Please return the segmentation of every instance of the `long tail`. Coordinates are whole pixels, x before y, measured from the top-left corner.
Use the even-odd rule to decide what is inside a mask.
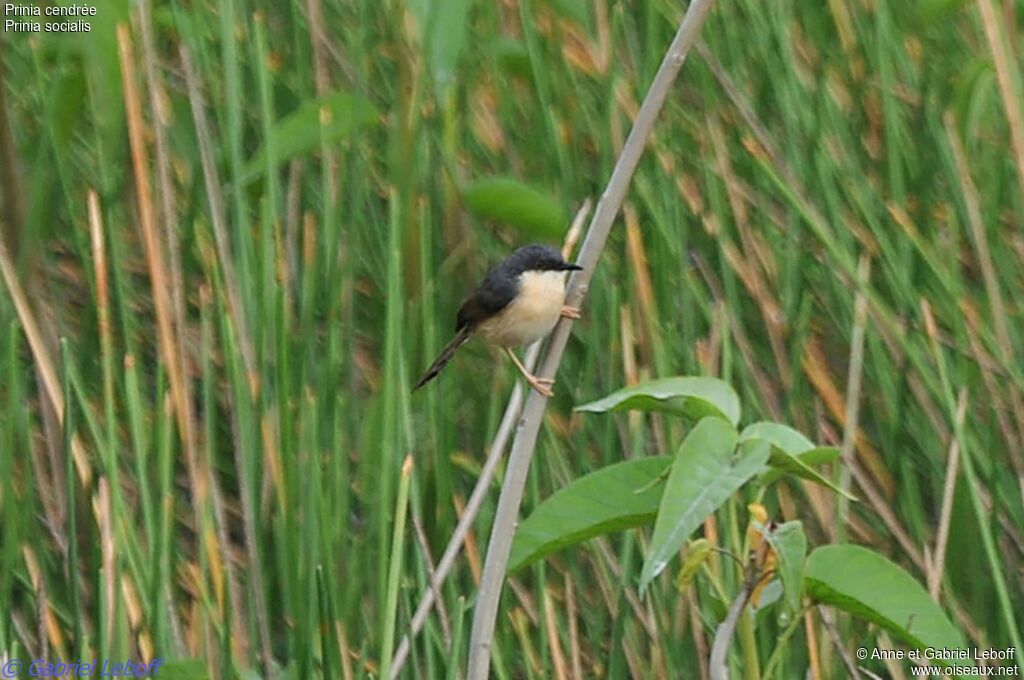
[[[437,376],[444,367],[451,359],[456,351],[466,342],[469,340],[471,331],[468,325],[460,329],[454,338],[446,345],[437,358],[413,388],[414,392]]]

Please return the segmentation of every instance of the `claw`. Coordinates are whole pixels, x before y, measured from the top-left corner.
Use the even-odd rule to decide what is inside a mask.
[[[526,378],[530,384],[538,393],[547,398],[552,398],[554,394],[551,388],[554,382],[554,380],[538,378],[532,375]]]
[[[561,316],[568,318],[577,320],[581,318],[581,313],[579,308],[568,305],[563,305],[561,311]]]

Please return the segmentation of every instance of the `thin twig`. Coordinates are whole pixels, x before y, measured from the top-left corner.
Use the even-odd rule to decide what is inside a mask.
[[[709,664],[709,671],[711,680],[729,680],[727,661],[728,652],[733,636],[741,615],[752,593],[754,587],[761,575],[752,562],[747,568],[747,575],[740,591],[736,596],[728,611],[726,618],[717,629],[711,652]]]
[[[959,463],[959,441],[954,435],[950,444],[942,502],[933,558],[930,562],[927,577],[928,591],[933,600],[939,602],[939,594],[951,521],[951,515]],[[961,427],[964,421],[967,405],[967,388],[962,388],[959,395],[956,416],[956,421]]]
[[[450,648],[452,640],[450,620],[439,591],[434,585],[436,577],[436,570],[428,541],[419,512],[415,509],[410,513],[417,542],[421,551],[429,582],[428,587],[433,591],[434,599],[437,605],[441,627],[443,640],[446,648]]]
[[[854,315],[846,398],[846,407],[841,457],[844,462],[854,460],[859,418],[860,396],[863,373],[863,363],[867,309],[867,298],[864,292],[870,277],[871,261],[868,255],[864,254],[860,258],[858,270],[858,283],[854,306]],[[849,507],[849,500],[844,496],[839,496],[836,534],[844,540]],[[840,470],[840,488],[845,492],[849,492],[851,477],[849,467],[844,465]]]
[[[573,582],[568,572],[563,573],[564,590],[566,599],[566,607],[569,631],[569,639],[572,673],[572,677],[576,680],[582,680],[583,676],[582,665],[582,658],[579,640],[578,621],[578,613],[575,598]]]
[[[838,652],[843,661],[848,673],[848,677],[859,680],[860,676],[860,670],[849,653],[828,610],[820,606],[817,609],[823,624],[835,648]]]
[[[567,304],[577,307],[582,303],[615,218],[624,201],[632,178],[672,84],[697,36],[713,0],[693,0],[650,87],[600,201],[582,246],[577,263],[584,268],[571,278],[567,295]],[[473,619],[467,676],[469,680],[483,680],[488,676],[493,636],[501,592],[527,476],[548,399],[533,391],[527,401],[510,456],[492,530]],[[540,378],[553,378],[565,349],[572,326],[571,319],[562,318],[552,334],[546,355],[541,363]]]
[[[411,637],[415,637],[422,629],[444,581],[447,577],[477,515],[510,439],[523,404],[523,392],[521,382],[517,381],[473,491],[434,573],[430,577],[429,586],[423,595],[410,623],[410,633],[403,637],[392,661],[392,678],[397,678],[410,652]],[[591,210],[591,202],[588,198],[577,213],[567,233],[562,254],[568,257]],[[540,347],[539,343],[528,349],[524,361],[527,368],[532,371],[536,363]]]

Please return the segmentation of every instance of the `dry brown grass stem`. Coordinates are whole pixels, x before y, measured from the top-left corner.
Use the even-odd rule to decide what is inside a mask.
[[[952,435],[947,460],[946,474],[939,520],[936,532],[935,549],[929,564],[927,579],[928,593],[938,603],[942,577],[944,570],[946,550],[951,522],[953,500],[959,465],[959,439]],[[968,400],[966,388],[962,388],[959,394],[956,416],[957,424],[961,425],[965,418]]]
[[[4,242],[0,238],[0,274],[7,289],[29,345],[38,374],[42,383],[42,389],[58,419],[62,424],[65,405],[56,366],[32,308],[18,278],[15,266]],[[76,433],[72,439],[72,454],[76,469],[83,487],[90,488],[92,481],[92,468],[87,455],[79,437]],[[56,519],[50,516],[51,522]]]
[[[247,646],[246,628],[242,624],[241,609],[244,601],[240,595],[229,554],[230,544],[227,535],[223,503],[207,461],[200,460],[190,391],[188,387],[183,350],[175,341],[180,338],[175,329],[172,303],[169,292],[172,288],[164,259],[149,178],[149,163],[146,149],[141,98],[137,82],[134,50],[128,25],[122,23],[117,25],[117,39],[139,220],[147,261],[156,316],[158,345],[167,371],[173,405],[193,495],[193,506],[196,530],[201,532],[205,524],[203,517],[208,502],[213,511],[217,540],[206,542],[211,558],[210,563],[215,585],[224,584],[224,569],[234,605],[235,641],[241,649]]]

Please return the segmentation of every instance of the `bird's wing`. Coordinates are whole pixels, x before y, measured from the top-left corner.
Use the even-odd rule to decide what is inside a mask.
[[[500,272],[492,270],[470,297],[466,300],[458,311],[456,327],[457,332],[464,328],[473,328],[479,323],[496,314],[510,304],[518,292],[517,288],[502,283]]]

